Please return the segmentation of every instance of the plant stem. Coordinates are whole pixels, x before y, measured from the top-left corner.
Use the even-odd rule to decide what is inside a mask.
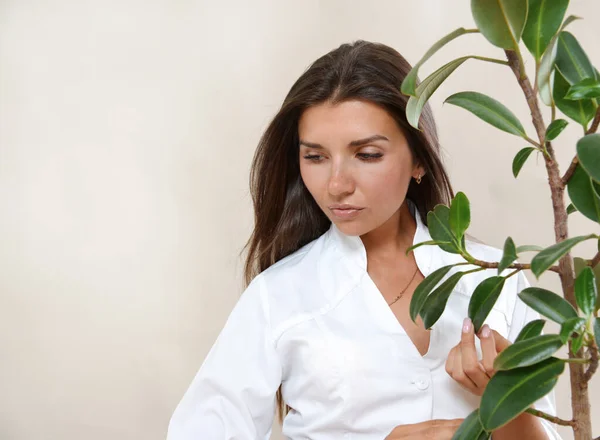
[[[588,364],[590,363],[590,359],[580,358],[570,358],[568,359],[560,359],[563,361],[567,363],[580,364]]]
[[[585,134],[589,134],[596,133],[599,127],[600,123],[600,106],[599,106],[591,126],[590,127]]]
[[[524,139],[528,142],[536,147],[536,148],[541,149],[541,145],[537,142],[527,136],[525,136]]]
[[[569,367],[570,375],[572,412],[575,418],[573,428],[575,440],[589,440],[592,436],[591,418],[588,387],[588,382],[584,381],[584,374],[583,365],[570,362]],[[569,238],[567,215],[564,199],[564,185],[551,143],[547,142],[548,155],[544,156],[550,186],[554,217],[555,237],[557,244]],[[527,76],[523,75],[524,67],[522,61],[516,52],[507,50],[505,52],[510,65],[525,96],[532,116],[532,121],[537,133],[541,145],[545,145],[545,124],[540,110],[538,101]],[[574,290],[574,276],[573,259],[569,251],[559,259],[559,275],[565,299],[572,305],[577,308]],[[576,357],[571,353],[572,342],[570,342],[569,357]]]
[[[556,424],[564,426],[568,426],[575,427],[575,420],[566,420],[559,418],[538,410],[531,408],[527,408],[526,412],[540,418],[542,418]]]
[[[590,354],[590,365],[584,375],[584,380],[589,382],[597,370],[599,360],[598,349],[593,340],[589,346],[588,350]]]
[[[590,262],[589,265],[592,269],[600,262],[600,250],[593,258]]]
[[[481,56],[473,56],[474,59],[479,59],[477,60],[485,61],[497,64],[508,66],[509,64],[508,62],[503,60],[492,58],[485,57]]]
[[[498,262],[487,262],[482,260],[474,259],[469,261],[470,264],[476,265],[485,268],[491,269],[498,268],[499,264]],[[531,264],[517,263],[513,263],[506,268],[512,268],[522,270],[527,269],[531,269]],[[551,266],[548,270],[559,273],[559,266]]]
[[[534,90],[534,94],[536,94],[537,96],[538,90],[538,76],[541,62],[540,61],[536,59],[535,71]]]
[[[575,171],[575,170],[578,165],[578,158],[579,157],[575,156],[572,161],[564,176],[562,178],[562,184],[563,188],[566,186],[569,180]]]

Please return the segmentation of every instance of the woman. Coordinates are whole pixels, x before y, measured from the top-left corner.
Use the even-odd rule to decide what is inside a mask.
[[[248,286],[170,421],[169,440],[268,440],[276,407],[283,422],[283,435],[291,439],[450,439],[462,420],[478,406],[480,396],[493,371],[493,359],[536,314],[515,296],[528,284],[523,272],[507,279],[501,296],[478,336],[466,316],[470,294],[483,279],[496,274],[492,269],[463,276],[452,294],[445,313],[430,331],[412,322],[407,311],[413,291],[424,278],[439,267],[461,261],[461,257],[434,246],[422,246],[405,255],[410,245],[430,240],[425,215],[439,203],[448,205],[454,194],[442,162],[431,110],[425,106],[419,132],[408,125],[405,114],[407,99],[398,89],[411,67],[398,52],[385,45],[360,41],[343,45],[318,59],[296,82],[260,141],[252,166],[251,185],[255,211],[255,229],[247,245],[249,249],[245,269]],[[550,424],[526,413],[495,432],[493,440],[559,438]],[[502,251],[468,239],[466,244],[473,257],[498,262]],[[547,395],[535,407],[554,414],[553,400]]]

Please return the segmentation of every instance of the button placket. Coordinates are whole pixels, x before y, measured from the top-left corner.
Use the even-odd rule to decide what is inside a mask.
[[[420,376],[416,376],[412,381],[411,379],[411,384],[414,384],[416,388],[422,391],[424,391],[428,389],[430,385],[431,381],[429,376],[427,375],[418,375]]]

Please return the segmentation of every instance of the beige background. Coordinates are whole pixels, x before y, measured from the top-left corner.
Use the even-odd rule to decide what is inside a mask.
[[[473,27],[468,0],[382,1],[232,1],[142,0],[68,1],[0,0],[0,438],[8,440],[48,440],[163,439],[171,414],[224,323],[242,288],[240,251],[251,229],[252,215],[248,189],[249,163],[260,134],[294,81],[314,59],[342,43],[361,38],[391,44],[414,63],[436,39],[460,26]],[[436,93],[433,104],[454,188],[468,193],[473,209],[471,234],[498,247],[509,234],[520,244],[550,245],[553,241],[550,198],[543,161],[529,160],[517,181],[511,175],[512,156],[526,143],[492,128],[458,108],[440,105],[444,98],[457,91],[475,89],[500,99],[526,122],[529,113],[511,72],[501,66],[469,61]],[[570,12],[589,18],[571,26],[592,58],[600,67],[599,1],[575,0]],[[454,43],[424,67],[425,74],[452,58],[471,53],[502,57],[502,52],[486,44],[481,36],[471,34]],[[556,145],[563,172],[571,158],[580,129],[572,124]],[[567,419],[570,415],[566,375],[557,391],[558,410]],[[577,214],[571,216],[571,235],[585,234],[596,225]],[[600,398],[594,397],[595,435],[600,435]],[[596,247],[590,242],[577,247],[574,254],[589,257]],[[557,288],[557,278],[550,273],[539,282],[544,287]],[[600,396],[600,378],[596,378],[592,392]]]

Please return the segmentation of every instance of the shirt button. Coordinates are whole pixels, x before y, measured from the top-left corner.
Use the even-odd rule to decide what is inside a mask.
[[[430,382],[428,378],[422,377],[420,377],[415,380],[411,381],[419,390],[425,390],[429,388]]]

